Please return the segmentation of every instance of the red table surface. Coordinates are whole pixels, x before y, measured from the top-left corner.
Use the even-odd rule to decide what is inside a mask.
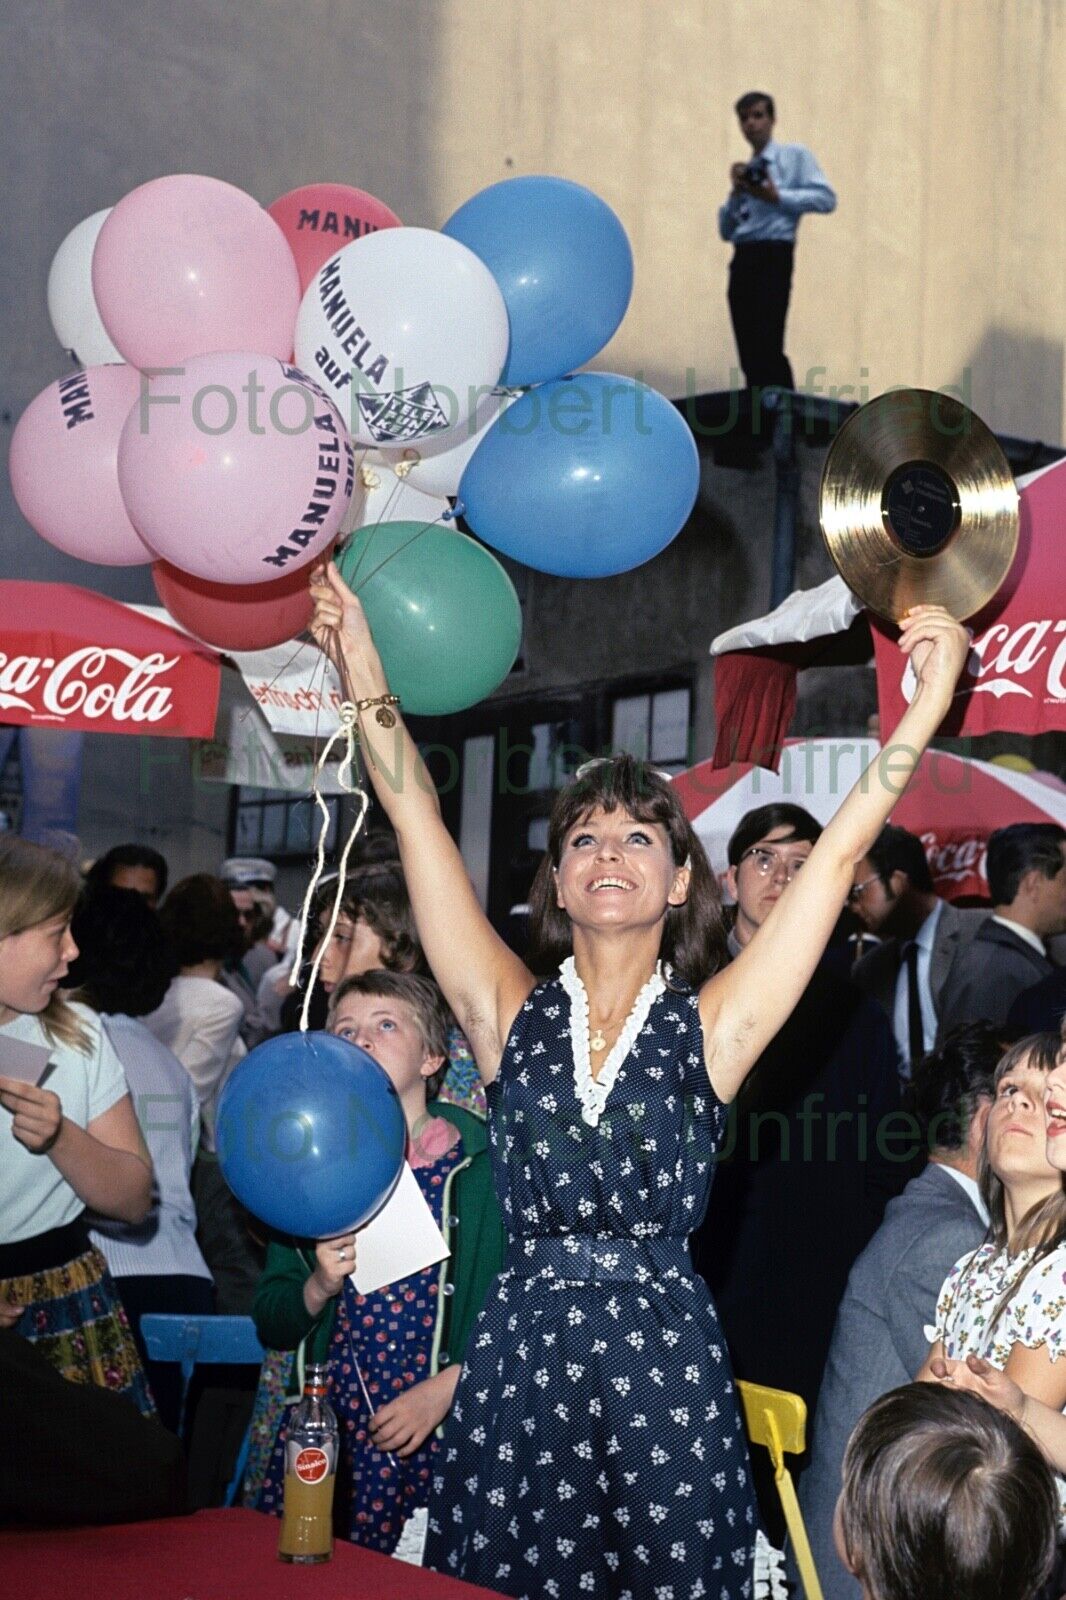
[[[491,1592],[337,1541],[332,1561],[314,1567],[283,1564],[276,1558],[278,1520],[247,1509],[204,1510],[189,1517],[106,1527],[0,1533],[0,1593],[22,1600],[475,1600]]]

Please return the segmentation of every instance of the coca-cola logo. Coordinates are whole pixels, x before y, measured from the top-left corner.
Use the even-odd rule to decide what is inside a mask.
[[[941,842],[934,831],[926,831],[920,836],[933,878],[939,884],[948,882],[959,883],[971,877],[979,879],[983,885],[986,881],[987,838],[975,836]]]
[[[94,721],[107,717],[114,721],[153,724],[162,721],[172,709],[172,687],[159,681],[175,667],[179,658],[156,652],[141,656],[120,648],[89,645],[58,658],[0,653],[0,711],[18,709],[40,718],[61,721],[75,714]]]
[[[992,694],[997,700],[1012,694],[1031,699],[1040,697],[1047,703],[1066,703],[1066,619],[1033,619],[1016,624],[997,622],[972,643],[965,673],[956,692],[956,698],[980,694]],[[908,660],[901,681],[901,693],[908,704],[913,697],[916,686],[915,674]],[[1020,682],[1024,678],[1031,678],[1031,684]]]
[[[311,1484],[317,1483],[327,1474],[329,1465],[327,1455],[318,1447],[307,1447],[299,1451],[293,1464],[293,1469],[297,1477],[303,1482]]]

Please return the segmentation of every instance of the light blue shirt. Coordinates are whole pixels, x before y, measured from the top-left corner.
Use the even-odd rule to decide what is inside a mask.
[[[154,1170],[153,1208],[148,1218],[139,1225],[92,1217],[91,1240],[103,1253],[113,1277],[183,1275],[210,1279],[211,1275],[196,1240],[197,1217],[189,1183],[192,1160],[192,1123],[198,1109],[194,1085],[181,1063],[140,1021],[117,1013],[102,1019],[102,1028],[123,1067]]]
[[[931,1050],[936,1042],[937,1022],[930,985],[930,968],[936,932],[945,902],[940,899],[922,924],[914,940],[918,950],[917,973],[924,1047],[925,1051]],[[905,1069],[909,1076],[910,1050],[907,967],[905,960],[901,959],[896,985],[893,1012],[893,1030]]]
[[[791,242],[795,239],[800,216],[806,212],[831,213],[836,207],[836,195],[812,153],[801,145],[782,145],[771,139],[759,154],[770,164],[768,174],[778,190],[780,200],[773,202],[750,195],[733,192],[719,209],[718,218],[721,239],[737,243],[776,241]]]

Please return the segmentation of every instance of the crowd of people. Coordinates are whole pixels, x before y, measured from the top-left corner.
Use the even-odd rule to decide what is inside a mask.
[[[1060,1596],[1066,1587],[1066,1363],[1057,1359],[1066,1337],[1066,1065],[1059,1065],[1066,989],[1046,943],[1066,928],[1066,832],[1049,825],[1002,828],[988,843],[989,908],[959,909],[937,898],[920,841],[886,821],[899,789],[861,783],[825,828],[797,805],[765,805],[742,818],[729,845],[728,906],[666,776],[626,756],[590,762],[556,798],[546,856],[530,892],[530,943],[520,956],[487,922],[395,706],[359,606],[332,569],[315,573],[316,625],[359,703],[365,765],[388,821],[344,880],[321,884],[305,939],[275,899],[272,864],[244,858],[170,885],[163,857],[140,844],[118,845],[82,876],[64,857],[9,836],[0,848],[0,1379],[19,1399],[20,1470],[0,1480],[0,1514],[17,1522],[118,1521],[182,1508],[177,1371],[150,1360],[139,1327],[146,1311],[250,1314],[266,1351],[250,1413],[244,1503],[279,1512],[287,1414],[307,1365],[325,1363],[343,1444],[334,1519],[338,1536],[389,1554],[421,1513],[427,1565],[507,1595],[732,1600],[776,1591],[777,1500],[749,1466],[734,1376],[800,1393],[812,1419],[799,1494],[827,1600]],[[390,1076],[408,1125],[407,1161],[450,1251],[445,1261],[367,1295],[355,1288],[359,1233],[315,1241],[274,1237],[229,1193],[214,1144],[219,1093],[249,1048],[299,1024],[312,957],[319,956],[310,1023],[367,1050]],[[915,761],[937,728],[965,656],[966,634],[935,608],[916,608],[902,630],[920,684],[899,734],[899,761]],[[409,782],[391,786],[398,739]]]

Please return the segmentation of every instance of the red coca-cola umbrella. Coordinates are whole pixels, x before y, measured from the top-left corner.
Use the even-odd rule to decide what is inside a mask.
[[[926,752],[916,775],[894,808],[891,820],[918,835],[923,840],[937,892],[947,899],[988,895],[984,854],[991,831],[1015,822],[1054,822],[1066,828],[1066,786],[1052,775],[1023,772],[995,763],[968,759],[940,751]],[[803,806],[823,823],[827,822],[864,769],[879,757],[880,745],[869,739],[786,740],[778,772],[746,763],[717,769],[709,759],[676,777],[674,787],[717,872],[725,872],[727,841],[745,812],[774,801],[787,801]],[[887,752],[882,775],[887,784],[894,783],[891,752]]]
[[[219,655],[175,629],[144,616],[126,605],[72,585],[2,580],[0,584],[0,722],[34,727],[53,726],[82,731],[201,738],[213,737],[220,689]]]

